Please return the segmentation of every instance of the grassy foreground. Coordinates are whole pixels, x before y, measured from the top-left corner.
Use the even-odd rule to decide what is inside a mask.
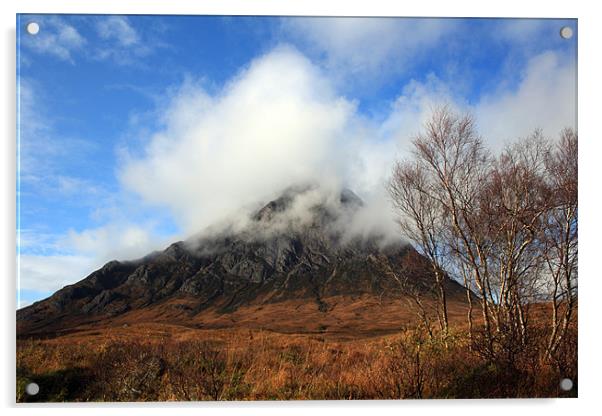
[[[47,340],[19,340],[17,347],[17,401],[138,401],[372,399],[541,397],[577,397],[576,341],[567,343],[566,359],[560,367],[544,363],[535,336],[533,346],[513,353],[512,361],[484,359],[478,351],[478,343],[469,344],[466,334],[459,332],[449,338],[447,348],[439,341],[429,339],[418,329],[405,329],[396,334],[348,341],[318,334],[308,335],[284,334],[258,330],[198,330],[162,325],[140,325],[71,335]],[[561,392],[558,382],[565,377],[571,377],[576,385],[571,392]],[[40,394],[28,397],[24,386],[33,381],[40,385]]]

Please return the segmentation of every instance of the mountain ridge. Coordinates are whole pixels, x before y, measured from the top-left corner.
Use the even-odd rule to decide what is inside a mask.
[[[252,306],[275,308],[276,304],[304,302],[319,316],[330,314],[334,307],[353,303],[357,298],[394,302],[414,291],[428,293],[432,283],[425,260],[410,245],[400,243],[384,245],[379,235],[367,237],[350,237],[341,226],[355,212],[363,206],[363,201],[349,189],[342,190],[337,198],[324,198],[312,188],[291,189],[269,202],[251,216],[250,225],[241,231],[230,231],[173,243],[164,250],[154,252],[137,260],[109,262],[79,282],[66,286],[48,298],[17,311],[17,333],[24,336],[65,331],[85,325],[114,321],[127,321],[127,317],[144,315],[149,321],[174,320],[185,323],[201,322],[207,315],[224,316]],[[449,279],[446,283],[452,301],[462,302],[465,297],[464,287]]]

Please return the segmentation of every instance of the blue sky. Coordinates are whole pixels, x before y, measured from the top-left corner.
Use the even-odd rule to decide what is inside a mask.
[[[42,298],[65,285],[79,280],[109,260],[134,258],[188,236],[270,196],[291,181],[328,178],[352,188],[374,204],[373,218],[384,209],[381,185],[393,160],[404,155],[410,136],[418,131],[433,105],[443,103],[474,114],[484,138],[494,149],[539,127],[552,137],[564,126],[576,127],[576,61],[577,25],[575,20],[417,19],[380,18],[362,19],[190,16],[21,15],[17,17],[18,48],[19,156],[19,298],[22,306]],[[40,32],[34,36],[25,33],[25,25],[32,20],[40,23]],[[575,36],[568,41],[558,36],[561,26],[572,26]]]

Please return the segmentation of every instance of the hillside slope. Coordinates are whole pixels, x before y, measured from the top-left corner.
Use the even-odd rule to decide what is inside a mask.
[[[307,189],[288,189],[283,195],[256,211],[241,230],[233,228],[175,243],[164,250],[135,261],[112,261],[79,282],[59,290],[49,298],[17,311],[18,336],[53,335],[80,329],[145,322],[159,322],[195,327],[258,327],[287,332],[300,332],[326,329],[356,331],[385,330],[395,328],[413,316],[404,300],[410,292],[421,292],[428,299],[433,280],[425,260],[411,247],[400,243],[384,245],[380,236],[360,237],[349,235],[344,228],[348,218],[362,206],[362,201],[351,191],[345,190],[336,198],[318,199]],[[462,308],[465,298],[464,288],[452,280],[447,280],[450,304]]]

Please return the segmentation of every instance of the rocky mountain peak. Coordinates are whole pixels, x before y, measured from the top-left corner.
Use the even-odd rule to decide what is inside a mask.
[[[62,330],[82,323],[141,313],[161,319],[177,319],[179,323],[199,319],[205,311],[211,310],[215,315],[231,313],[241,307],[303,300],[318,305],[320,312],[327,313],[332,306],[330,299],[362,296],[391,297],[401,296],[406,289],[400,286],[400,280],[416,288],[429,288],[429,271],[413,276],[404,276],[404,263],[409,255],[418,255],[411,247],[401,244],[383,250],[376,239],[345,239],[341,230],[347,223],[344,216],[354,212],[364,205],[362,201],[352,190],[344,189],[337,195],[327,195],[315,188],[288,188],[282,195],[263,206],[252,217],[252,226],[242,231],[223,232],[190,241],[173,243],[163,251],[152,253],[136,261],[111,262],[79,282],[61,289],[49,298],[18,311],[18,326],[21,333]],[[462,293],[461,287],[450,280],[450,287]]]
[[[331,216],[338,216],[336,211],[343,210],[353,212],[364,205],[363,201],[351,190],[347,188],[343,188],[340,192],[337,198],[327,194],[315,186],[297,186],[295,187],[290,187],[283,191],[279,197],[269,202],[255,213],[252,218],[257,221],[269,221],[280,215],[284,214],[292,210],[296,211],[295,214],[302,215],[308,211],[314,215],[321,214],[328,214]]]

